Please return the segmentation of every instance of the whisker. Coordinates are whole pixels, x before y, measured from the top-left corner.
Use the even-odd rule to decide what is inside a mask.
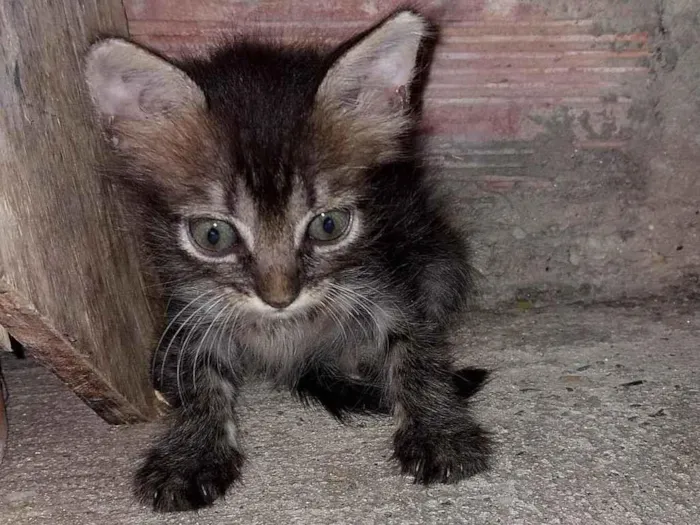
[[[197,370],[196,366],[200,353],[207,338],[212,329],[216,324],[217,320],[229,309],[225,305],[216,315],[207,328],[204,334],[201,338],[198,346],[193,360],[193,367],[192,371],[193,377],[193,391],[196,392],[196,374]],[[220,304],[221,300],[216,302],[216,304]]]
[[[334,288],[349,300],[353,300],[352,302],[364,311],[369,317],[374,318],[376,313],[370,307],[375,307],[383,313],[386,313],[379,305],[367,297],[347,287],[333,283]]]
[[[218,336],[218,340],[216,344],[216,353],[220,355],[222,347],[223,336],[227,329],[233,316],[235,315],[236,310],[234,304],[229,304],[227,309],[229,313],[225,320],[219,325]],[[221,377],[223,375],[221,367],[222,367],[221,359],[217,354],[216,363],[217,367],[217,371]],[[212,367],[211,366],[211,361],[214,357],[214,352],[210,351],[208,355],[209,359],[208,366]]]
[[[338,306],[342,308],[352,321],[354,321],[363,332],[365,339],[371,339],[371,334],[363,322],[363,320],[359,315],[362,311],[358,312],[356,308],[357,304],[352,298],[345,294],[339,289],[335,289],[330,293]],[[374,321],[374,316],[370,315],[370,321]]]
[[[341,319],[342,315],[338,315],[339,313],[335,311],[335,306],[333,302],[329,296],[324,296],[321,300],[321,304],[324,308],[333,321],[340,330],[342,334],[342,339],[345,343],[348,339],[346,331],[345,326]]]
[[[181,376],[180,370],[182,359],[185,353],[190,340],[199,327],[206,322],[209,312],[224,299],[228,292],[224,292],[217,295],[215,299],[209,302],[209,305],[204,314],[200,315],[194,325],[189,330],[188,334],[180,347],[176,368],[177,389],[184,406],[187,404],[183,394]],[[195,353],[195,361],[197,356]]]
[[[174,324],[190,306],[208,294],[213,293],[215,290],[208,290],[193,299],[184,306],[178,312],[170,321],[164,330],[153,352],[151,367],[152,374],[155,366],[159,350],[168,332]],[[169,347],[163,358],[163,362],[162,367],[164,367],[165,359],[169,350]],[[162,383],[163,375],[163,368],[161,368],[160,382]],[[167,304],[170,305],[170,299]]]
[[[229,369],[234,372],[237,363],[233,363],[233,355],[239,355],[237,348],[235,353],[231,350],[234,333],[238,330],[237,324],[241,314],[241,309],[234,309],[234,316],[229,322],[229,336],[227,344],[227,358],[229,365]]]
[[[182,331],[185,326],[202,310],[222,295],[221,294],[209,299],[192,312],[188,318],[181,324],[171,338],[164,354],[161,366],[159,383],[162,383],[164,375],[165,366],[167,361],[167,357],[174,342]],[[179,362],[181,357],[179,354],[176,370],[179,369]],[[196,299],[189,303],[192,304]],[[191,328],[188,336],[191,334]],[[178,386],[179,384],[179,376],[178,378]],[[206,294],[202,294],[203,297]],[[178,394],[179,393],[179,386],[178,389]],[[213,292],[206,292],[211,293]]]

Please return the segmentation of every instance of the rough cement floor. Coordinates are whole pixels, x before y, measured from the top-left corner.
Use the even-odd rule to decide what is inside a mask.
[[[260,385],[250,387],[245,397],[243,415],[249,461],[244,484],[234,489],[226,500],[199,514],[157,515],[135,504],[128,494],[132,469],[155,426],[109,427],[67,391],[50,373],[30,362],[2,356],[10,391],[11,440],[7,458],[0,468],[0,524],[229,524],[370,524],[476,523],[481,524],[700,524],[700,314],[697,303],[671,304],[651,303],[641,306],[568,307],[503,314],[475,314],[460,337],[471,363],[495,368],[495,377],[478,400],[479,417],[494,431],[500,444],[493,471],[457,485],[422,488],[394,474],[388,459],[391,428],[389,421],[367,419],[343,428],[321,411],[304,409],[282,393],[275,393]]]

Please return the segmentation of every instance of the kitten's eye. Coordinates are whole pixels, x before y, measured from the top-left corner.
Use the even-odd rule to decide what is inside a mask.
[[[320,214],[313,218],[309,224],[308,231],[308,235],[312,240],[322,242],[330,242],[338,239],[348,231],[353,217],[349,211],[337,209],[339,210],[331,210]]]
[[[189,230],[191,238],[195,245],[201,250],[209,255],[218,256],[227,255],[238,242],[238,237],[233,226],[226,222],[217,219],[205,218],[198,218],[189,220]]]

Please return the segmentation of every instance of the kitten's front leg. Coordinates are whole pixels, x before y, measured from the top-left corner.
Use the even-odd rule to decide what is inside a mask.
[[[487,434],[473,419],[470,413],[467,398],[479,388],[477,384],[465,390],[465,379],[454,369],[447,345],[440,337],[427,337],[423,340],[406,337],[395,339],[390,351],[389,380],[395,415],[398,421],[398,428],[394,436],[394,457],[399,461],[402,473],[414,475],[416,483],[430,484],[435,482],[452,483],[487,469],[491,446]],[[467,374],[478,381],[479,374]]]
[[[162,377],[162,381],[156,380],[156,387],[162,392],[172,409],[168,429],[149,450],[135,477],[135,495],[141,502],[151,505],[158,511],[180,511],[200,508],[211,504],[225,493],[229,486],[240,477],[240,471],[244,458],[238,442],[236,417],[234,405],[239,385],[232,374],[222,373],[222,368],[201,357],[197,360],[185,350],[171,348],[164,360],[156,359],[154,370],[155,379]],[[179,357],[177,350],[183,352]]]

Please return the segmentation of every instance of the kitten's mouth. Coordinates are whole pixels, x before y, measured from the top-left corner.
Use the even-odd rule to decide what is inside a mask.
[[[300,322],[306,322],[313,321],[318,315],[317,309],[312,308],[305,309],[296,309],[292,310],[284,309],[262,313],[254,313],[251,317],[252,319],[250,324],[253,328],[263,330],[284,330],[288,328],[292,328],[299,325]]]
[[[314,307],[315,302],[309,298],[308,294],[302,292],[292,303],[282,308],[277,308],[266,303],[257,296],[250,296],[247,303],[249,313],[253,319],[253,325],[270,324],[282,324],[286,321],[297,321],[301,319],[308,319],[315,316],[318,309]]]
[[[275,321],[281,321],[291,319],[295,317],[295,313],[297,316],[299,313],[298,311],[290,310],[289,308],[285,308],[281,309],[275,308],[276,309],[264,313],[263,316],[266,320],[274,322]]]

